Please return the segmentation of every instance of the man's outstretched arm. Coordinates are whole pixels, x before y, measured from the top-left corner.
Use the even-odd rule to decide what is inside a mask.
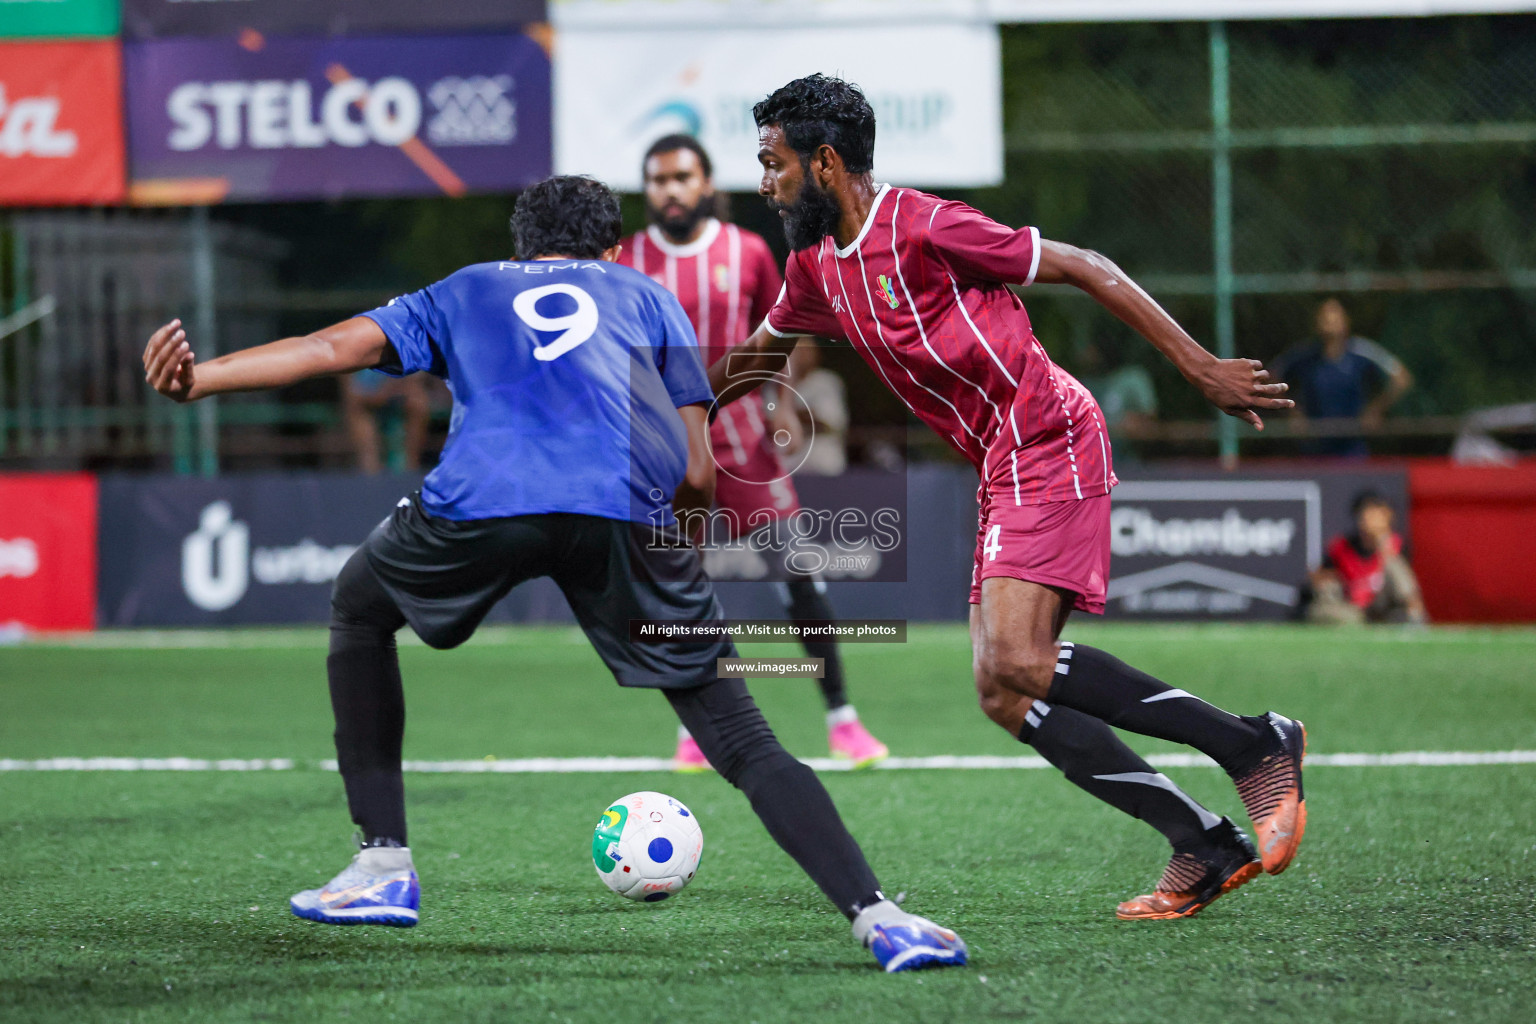
[[[743,344],[731,349],[708,369],[710,386],[723,405],[741,398],[786,369],[789,355],[801,337],[795,336],[780,337],[771,332],[763,322]]]
[[[152,334],[143,356],[146,379],[159,393],[181,403],[220,393],[281,388],[313,377],[345,373],[378,365],[388,340],[381,328],[370,318],[356,317],[301,337],[292,337],[221,356],[199,366],[180,320],[171,321]]]
[[[1294,401],[1281,397],[1288,389],[1287,384],[1271,381],[1269,372],[1255,359],[1219,359],[1190,337],[1154,300],[1111,261],[1100,254],[1054,241],[1042,240],[1036,282],[1068,284],[1082,290],[1154,345],[1207,399],[1227,414],[1245,420],[1261,431],[1264,427],[1257,410],[1278,410],[1294,408]]]

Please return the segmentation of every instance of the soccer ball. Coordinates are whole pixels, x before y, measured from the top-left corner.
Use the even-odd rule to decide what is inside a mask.
[[[692,813],[680,802],[659,792],[641,791],[622,797],[604,811],[595,829],[592,842],[592,858],[599,877],[611,890],[634,901],[658,902],[683,889],[694,878],[702,853],[703,840],[701,828]]]

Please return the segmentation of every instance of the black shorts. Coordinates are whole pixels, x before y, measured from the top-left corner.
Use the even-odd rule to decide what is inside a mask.
[[[734,644],[727,639],[698,642],[636,643],[630,641],[630,620],[721,621],[724,615],[696,550],[685,544],[673,529],[659,545],[650,525],[577,514],[557,513],[462,521],[433,517],[423,510],[415,493],[374,530],[352,561],[364,556],[368,568],[421,639],[434,648],[453,648],[469,638],[492,607],[516,585],[537,576],[549,576],[561,589],[589,640],[621,686],[666,688],[693,687],[716,680],[716,658],[736,656]],[[342,586],[349,573],[344,570],[337,583],[338,608],[342,606]]]

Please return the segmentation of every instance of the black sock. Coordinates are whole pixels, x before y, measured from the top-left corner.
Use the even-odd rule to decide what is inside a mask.
[[[828,793],[810,768],[795,759],[780,745],[740,679],[727,679],[692,689],[665,691],[667,698],[712,765],[729,782],[742,790],[774,840],[791,856],[839,910],[852,919],[860,909],[882,899],[878,881],[858,845],[845,826]]]
[[[405,718],[405,706],[395,636],[406,620],[373,571],[363,548],[359,548],[341,569],[333,591],[328,680],[336,726],[334,738],[351,817],[361,830],[365,846],[406,846],[407,836],[401,760]]]
[[[1114,726],[1145,735],[1187,744],[1210,756],[1230,774],[1237,775],[1253,766],[1274,748],[1273,733],[1258,720],[1232,715],[1182,690],[1175,689],[1096,648],[1062,642],[1054,679],[1047,698],[1049,703],[1075,709]]]
[[[394,634],[406,621],[370,567],[365,550],[360,547],[342,568],[333,591],[330,648],[327,664],[330,694],[336,726],[334,738],[352,819],[362,831],[365,845],[406,845],[407,839],[401,760],[405,718],[404,698]]]
[[[393,633],[353,624],[333,623],[327,665],[331,700],[336,723],[335,745],[352,818],[362,831],[366,841],[393,839],[405,846],[407,840],[401,760],[405,716],[404,697]]]
[[[822,589],[824,585],[809,577],[792,577],[784,585],[785,606],[791,620],[797,624],[811,623],[816,624],[831,620],[836,616]],[[837,641],[829,639],[809,639],[801,642],[807,656],[824,659],[824,677],[817,680],[828,711],[834,710],[848,704],[845,680]]]
[[[1104,722],[1083,713],[1037,700],[1033,703],[1018,736],[1080,788],[1130,816],[1143,820],[1162,834],[1178,852],[1204,846],[1204,831],[1218,824],[1221,818],[1205,809],[1133,751]]]

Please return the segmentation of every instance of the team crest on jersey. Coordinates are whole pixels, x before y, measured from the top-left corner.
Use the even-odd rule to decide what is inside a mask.
[[[715,286],[717,291],[722,292],[726,292],[729,290],[730,278],[728,267],[723,264],[718,264],[714,270]]]
[[[899,304],[891,282],[887,276],[882,274],[877,276],[877,288],[881,296],[891,309],[896,310]]]

